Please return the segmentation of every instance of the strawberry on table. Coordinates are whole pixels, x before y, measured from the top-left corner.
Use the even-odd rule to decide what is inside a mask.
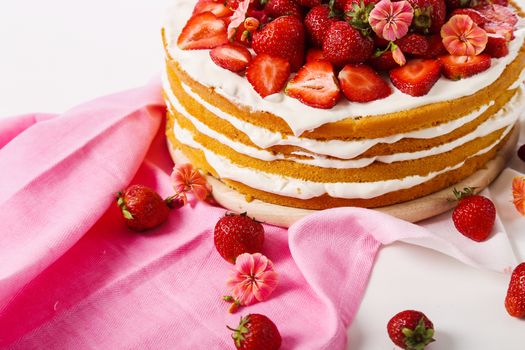
[[[441,75],[441,65],[437,60],[423,59],[415,59],[410,61],[405,65],[391,70],[389,74],[391,80],[395,87],[404,93],[413,96],[422,96],[427,94],[439,79]]]
[[[416,31],[423,34],[435,34],[440,32],[441,28],[445,22],[446,16],[446,7],[445,0],[408,0],[414,9],[414,13],[413,26]]]
[[[379,75],[379,74],[367,65],[361,64],[363,65],[347,65],[339,73],[338,77],[343,93],[348,100],[356,102],[368,102],[384,98],[390,95],[392,92],[390,85],[385,82]]]
[[[487,54],[481,54],[476,56],[458,56],[448,55],[439,57],[439,61],[441,62],[443,75],[447,78],[453,80],[457,80],[467,78],[487,70],[491,67],[491,57]]]
[[[248,67],[246,74],[248,80],[255,90],[261,97],[265,97],[281,91],[285,86],[291,73],[291,68],[290,64],[286,59],[266,54],[261,54],[255,57]]]
[[[511,316],[519,318],[525,318],[525,263],[520,263],[514,270],[512,274],[507,293],[505,300],[505,306],[507,311]]]
[[[220,46],[216,47],[210,51],[210,56],[214,63],[223,68],[229,70],[233,72],[243,72],[251,61],[252,59],[251,53],[249,51],[246,47],[240,45],[228,43]]]
[[[305,27],[309,40],[314,46],[318,47],[322,47],[325,36],[332,23],[338,22],[336,18],[330,18],[330,10],[328,6],[324,5],[320,5],[311,9],[306,16],[304,22]]]
[[[317,61],[308,63],[302,67],[294,77],[288,84],[285,91],[290,96],[299,100],[303,103],[312,107],[328,109],[333,107],[340,100],[340,90],[337,82],[332,64],[327,61]]]
[[[227,32],[227,27],[224,21],[210,12],[203,12],[205,13],[198,14],[190,18],[183,29],[178,39],[177,44],[182,50],[187,50],[210,49],[228,43]]]
[[[117,194],[117,204],[121,211],[127,226],[131,229],[139,232],[148,230],[157,227],[166,221],[169,213],[170,209],[164,200],[152,189],[142,185],[134,185]]]
[[[235,329],[228,327],[233,332],[232,336],[236,348],[240,350],[278,350],[281,346],[282,339],[278,329],[274,323],[266,316],[259,314],[250,314],[241,318],[238,328]]]
[[[214,242],[216,249],[225,260],[233,264],[238,256],[244,253],[254,253],[261,252],[264,241],[264,228],[262,224],[249,217],[244,214],[239,215],[235,214],[227,214],[217,222],[214,231]]]
[[[293,0],[269,0],[265,6],[265,11],[270,17],[277,18],[283,16],[287,16],[287,15],[296,17],[302,19],[303,15],[301,6]]]
[[[406,310],[401,312],[400,312],[391,318],[387,325],[387,330],[390,338],[399,348],[410,350],[423,350],[425,346],[434,341],[434,327],[432,323],[422,312],[414,310]]]
[[[461,192],[454,189],[454,194],[459,201],[452,214],[452,220],[457,230],[466,237],[478,242],[485,241],[490,235],[494,225],[496,214],[496,208],[491,200],[481,195],[473,195],[473,188],[467,188]]]
[[[360,31],[351,26],[349,23],[342,21],[332,23],[326,34],[323,44],[323,51],[326,59],[338,67],[342,67],[349,63],[363,63],[372,56],[374,45],[373,41],[371,38],[363,36]]]
[[[494,58],[500,58],[508,55],[509,51],[508,42],[504,36],[497,34],[488,33],[487,35],[488,39],[486,47],[484,53],[489,55]]]
[[[292,16],[284,16],[278,18],[253,34],[252,41],[252,47],[257,54],[268,54],[286,59],[290,64],[293,71],[297,71],[303,63],[305,52],[305,34],[304,27],[301,20]]]

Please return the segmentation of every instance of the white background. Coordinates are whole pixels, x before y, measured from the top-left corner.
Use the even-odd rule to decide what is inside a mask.
[[[31,112],[61,112],[83,101],[112,92],[144,84],[161,69],[163,63],[160,30],[165,10],[173,0],[93,0],[89,1],[31,0],[4,1],[0,1],[0,117]],[[394,345],[387,339],[386,324],[392,315],[404,309],[411,308],[422,310],[432,319],[437,329],[437,342],[427,348],[431,350],[477,350],[490,349],[525,350],[525,322],[507,316],[503,304],[509,276],[477,270],[461,264],[450,258],[428,250],[403,244],[395,244],[381,250],[362,305],[349,332],[349,349],[393,349]]]

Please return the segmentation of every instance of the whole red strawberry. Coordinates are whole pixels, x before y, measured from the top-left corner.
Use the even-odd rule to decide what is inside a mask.
[[[514,270],[512,274],[507,293],[505,300],[505,306],[509,314],[514,317],[523,318],[525,317],[525,262],[518,265]]]
[[[441,28],[445,22],[446,16],[446,7],[445,0],[408,0],[414,9],[413,27],[417,31],[424,34],[435,34],[440,32]]]
[[[282,340],[279,332],[275,324],[266,316],[258,314],[250,314],[241,318],[238,329],[227,328],[233,331],[232,337],[234,341],[236,348],[240,350],[277,350],[280,348]]]
[[[363,36],[360,31],[351,26],[349,23],[342,21],[338,21],[331,25],[326,34],[323,44],[323,50],[325,58],[340,68],[349,63],[362,63],[372,56],[374,45],[372,40],[368,37]]]
[[[129,187],[124,192],[118,192],[117,203],[121,210],[127,226],[134,231],[145,231],[157,227],[166,221],[170,210],[168,206],[158,193],[148,187],[141,185],[134,185]]]
[[[257,54],[261,54],[265,53],[274,56],[281,57],[289,61],[293,71],[297,71],[303,64],[305,53],[305,34],[304,27],[301,20],[292,16],[282,16],[271,22],[253,34],[252,43],[252,47]]]
[[[322,47],[323,42],[326,34],[332,23],[336,22],[338,20],[335,18],[330,18],[330,10],[328,6],[324,5],[320,5],[313,8],[309,11],[305,18],[304,23],[307,35],[310,41],[314,46],[318,47]]]
[[[496,209],[492,201],[485,197],[478,195],[473,195],[473,188],[466,188],[462,193],[454,189],[454,194],[459,200],[457,207],[453,210],[452,218],[455,226],[460,233],[473,240],[479,242],[486,240],[491,233],[494,225],[496,214]]]
[[[264,227],[258,222],[244,214],[239,215],[233,214],[228,214],[217,222],[214,231],[214,243],[217,250],[222,257],[227,261],[233,264],[238,256],[244,253],[254,253],[261,252],[264,241]]]
[[[277,18],[283,16],[294,16],[300,18],[303,16],[301,6],[293,0],[269,0],[265,7],[265,11],[270,17]]]
[[[434,341],[434,327],[432,323],[422,312],[413,310],[406,310],[397,314],[391,318],[387,325],[387,330],[390,338],[395,344],[403,349],[412,350],[423,350],[425,346]]]

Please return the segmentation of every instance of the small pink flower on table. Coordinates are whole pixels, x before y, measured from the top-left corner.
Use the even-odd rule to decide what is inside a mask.
[[[227,286],[231,291],[232,295],[224,297],[224,301],[233,302],[229,312],[235,312],[239,306],[247,306],[268,299],[278,284],[278,274],[274,271],[272,262],[265,256],[259,253],[251,254],[245,253],[238,256],[233,270],[230,275],[227,281]]]
[[[441,36],[443,40],[443,44],[448,52],[452,55],[457,56],[474,56],[480,54],[485,49],[488,39],[487,33],[482,29],[467,15],[453,15],[446,24],[445,23],[441,29]]]
[[[376,4],[374,8],[370,13],[369,18],[369,22],[374,32],[379,36],[389,41],[394,41],[403,37],[407,34],[413,19],[414,13],[412,6],[406,1],[398,1],[392,2],[389,0],[382,0]]]
[[[205,200],[211,192],[211,190],[206,180],[202,174],[189,163],[175,166],[171,175],[171,180],[176,194],[169,199],[179,199],[183,204],[187,204],[187,193],[192,192],[198,200]]]

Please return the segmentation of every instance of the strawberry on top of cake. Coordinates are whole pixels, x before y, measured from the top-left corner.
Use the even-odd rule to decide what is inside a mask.
[[[416,97],[430,94],[438,79],[463,80],[490,69],[492,59],[505,57],[509,52],[509,44],[514,38],[514,31],[518,22],[518,16],[506,0],[403,0],[399,1],[381,0],[332,0],[327,3],[319,0],[199,0],[177,40],[178,47],[183,50],[210,50],[210,61],[235,74],[244,75],[261,98],[282,92],[308,106],[323,109],[333,108],[342,98],[354,103],[365,103],[386,98],[396,89],[403,93]]]

